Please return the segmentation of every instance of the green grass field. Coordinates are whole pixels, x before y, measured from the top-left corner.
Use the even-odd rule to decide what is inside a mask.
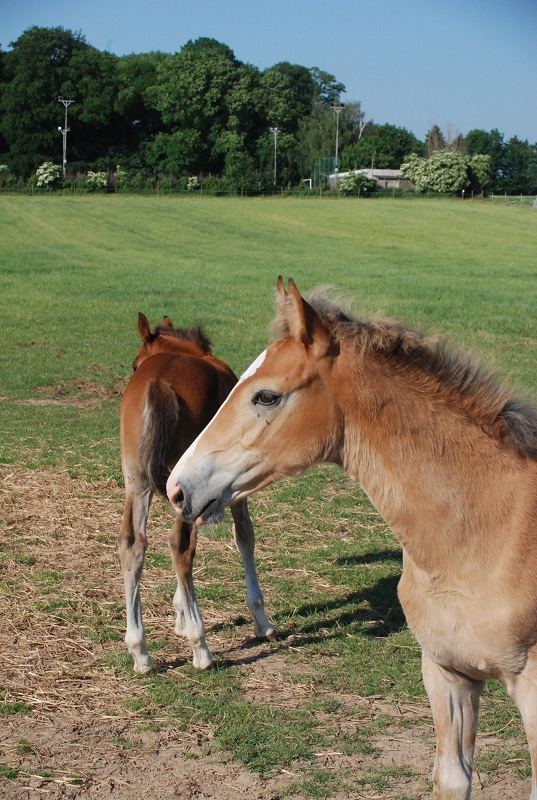
[[[329,283],[354,299],[356,311],[401,317],[416,326],[445,332],[458,345],[475,351],[523,387],[535,391],[537,214],[528,208],[453,201],[330,201],[281,199],[231,199],[111,197],[4,197],[0,198],[0,303],[6,343],[0,354],[0,394],[7,398],[38,398],[54,392],[76,393],[95,385],[111,388],[128,375],[137,344],[136,317],[140,309],[155,323],[166,312],[179,326],[202,321],[213,339],[215,351],[240,373],[266,344],[276,275],[292,276],[302,290]],[[7,405],[1,459],[16,460],[21,447],[28,459],[86,469],[92,474],[117,474],[116,403],[105,404],[97,411]],[[74,436],[83,446],[82,463],[68,455]],[[89,447],[99,456],[84,460]]]
[[[267,344],[277,275],[292,276],[303,292],[319,284],[332,284],[361,313],[401,317],[414,326],[445,333],[458,347],[471,350],[524,392],[537,396],[537,213],[528,207],[453,201],[274,199],[0,196],[0,309],[4,332],[0,358],[0,396],[2,400],[1,466],[39,470],[84,480],[84,494],[91,496],[92,482],[104,479],[121,485],[118,436],[119,397],[138,349],[137,312],[143,310],[153,325],[167,313],[177,326],[203,322],[216,352],[240,374]],[[394,593],[400,569],[400,549],[360,491],[335,469],[319,468],[298,480],[272,487],[251,501],[260,543],[259,555],[268,611],[284,643],[290,682],[317,686],[321,699],[308,696],[291,711],[247,697],[245,676],[223,658],[214,673],[200,676],[185,669],[135,679],[122,647],[123,615],[117,604],[104,612],[91,611],[91,633],[107,650],[101,669],[110,669],[137,688],[128,713],[154,725],[212,724],[218,744],[261,773],[302,763],[301,796],[327,797],[350,776],[316,768],[312,752],[337,748],[349,754],[365,753],[386,722],[382,714],[361,725],[359,737],[342,735],[336,724],[344,695],[423,703],[418,649],[406,628]],[[83,616],[84,601],[67,593],[61,568],[46,571],[11,535],[7,526],[0,541],[0,567],[10,560],[31,570],[42,614]],[[242,602],[241,573],[234,555],[227,561],[200,552],[197,563],[203,576],[198,589],[201,609],[214,606],[241,627]],[[484,727],[523,751],[514,769],[527,775],[525,747],[516,712],[497,687],[488,690],[483,713]],[[161,584],[148,590],[152,602],[170,605],[174,588],[163,538],[148,560],[148,574],[156,574]],[[25,603],[25,592],[0,574],[0,598]],[[502,744],[480,768],[492,775],[506,759]],[[386,773],[370,776],[366,785],[382,792],[396,780]],[[150,649],[166,654],[172,629],[158,642],[149,625]],[[98,535],[111,547],[116,535],[113,523]],[[216,542],[230,538],[226,525],[213,532]],[[22,543],[32,541],[25,529],[21,528]],[[224,636],[233,637],[231,622]],[[401,716],[400,726],[413,724]]]

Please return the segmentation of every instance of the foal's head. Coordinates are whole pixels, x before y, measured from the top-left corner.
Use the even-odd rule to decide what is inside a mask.
[[[284,291],[283,280],[278,278],[278,305],[280,317],[285,318],[286,336],[272,344],[247,370],[213,419],[175,467],[168,481],[167,489],[170,500],[186,521],[200,523],[221,520],[225,504],[242,498],[280,478],[299,474],[315,463],[339,460],[338,447],[341,436],[342,420],[334,386],[336,379],[334,369],[339,351],[338,344],[313,308],[301,297],[295,283],[289,280],[289,292]]]
[[[189,329],[175,328],[169,316],[164,316],[162,322],[151,331],[148,320],[144,314],[139,311],[138,320],[138,330],[142,339],[142,347],[133,362],[133,371],[137,369],[141,363],[151,356],[163,352],[181,352],[199,356],[211,355],[211,344],[199,325]]]

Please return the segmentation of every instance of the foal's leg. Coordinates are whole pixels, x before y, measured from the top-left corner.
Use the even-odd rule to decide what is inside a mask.
[[[506,681],[505,688],[518,707],[521,714],[528,742],[530,752],[532,769],[532,779],[530,800],[537,800],[537,662],[534,656],[530,653],[527,664],[522,672],[513,679]]]
[[[193,666],[200,669],[208,669],[212,664],[213,660],[206,643],[204,625],[198,607],[193,583],[192,570],[196,547],[196,528],[177,518],[172,529],[169,540],[169,544],[178,580],[177,589],[173,601],[177,615],[175,629],[177,635],[187,637],[193,650]]]
[[[435,800],[469,800],[471,789],[473,756],[477,726],[480,696],[484,686],[483,682],[473,681],[443,668],[430,660],[427,656],[423,653],[422,666],[424,683],[431,704],[437,736],[437,746],[433,778]]]
[[[231,505],[231,511],[233,519],[233,533],[235,542],[242,558],[245,572],[246,590],[246,604],[254,618],[254,631],[257,638],[264,639],[273,639],[274,631],[264,612],[264,606],[262,593],[259,584],[256,571],[254,558],[255,542],[255,535],[253,525],[249,515],[247,501],[243,500]]]
[[[151,671],[154,665],[147,651],[145,632],[143,624],[140,595],[140,583],[147,543],[146,528],[152,492],[148,484],[142,480],[141,476],[125,474],[125,488],[126,494],[123,518],[117,541],[125,589],[127,624],[125,640],[128,650],[134,658],[134,672],[145,673]]]

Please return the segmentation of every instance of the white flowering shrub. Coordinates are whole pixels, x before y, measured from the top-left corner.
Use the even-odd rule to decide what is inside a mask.
[[[61,180],[62,174],[61,167],[51,162],[46,162],[36,169],[36,185],[41,188],[55,188]]]
[[[377,184],[375,180],[367,177],[364,173],[358,172],[354,172],[345,176],[338,180],[337,185],[340,192],[345,195],[356,194],[368,194],[376,189]]]
[[[0,177],[4,177],[9,174],[9,168],[8,166],[4,164],[0,164]]]
[[[427,160],[412,153],[403,163],[400,169],[401,177],[406,178],[413,182],[419,191],[426,191],[428,187]]]
[[[188,178],[187,183],[187,190],[189,191],[193,191],[199,188],[200,186],[199,179],[195,176],[193,176]]]
[[[470,159],[457,151],[437,151],[428,159],[422,158],[414,154],[410,156],[401,166],[401,176],[407,178],[413,182],[419,191],[429,191],[441,193],[456,193],[466,188],[469,183],[469,173]]]
[[[86,179],[85,186],[86,190],[92,192],[102,191],[106,190],[107,186],[107,174],[104,172],[98,172],[88,171]]]

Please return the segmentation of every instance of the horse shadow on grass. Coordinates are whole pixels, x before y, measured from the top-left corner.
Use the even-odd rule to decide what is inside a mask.
[[[328,600],[305,602],[293,610],[292,615],[287,611],[281,611],[270,615],[275,628],[275,644],[269,649],[259,649],[259,640],[254,637],[247,637],[240,646],[243,656],[220,654],[216,660],[219,667],[224,668],[258,662],[270,657],[281,648],[286,651],[291,641],[293,648],[325,642],[349,635],[359,635],[377,638],[384,638],[402,630],[406,624],[404,615],[397,596],[397,587],[400,578],[398,574],[378,579],[372,586],[360,591],[351,592]],[[402,553],[397,550],[387,550],[357,556],[343,557],[337,560],[337,564],[343,566],[363,566],[381,562],[402,562]],[[178,659],[171,662],[164,662],[159,665],[158,672],[166,672],[189,664],[189,659]],[[238,627],[251,623],[242,615],[232,622]],[[210,627],[212,632],[229,627],[227,623]]]
[[[388,562],[392,561],[402,564],[402,551],[397,549],[390,549],[382,551],[351,556],[346,556],[338,558],[336,562],[338,566],[355,566],[368,565],[380,562]]]
[[[375,584],[361,591],[352,592],[328,600],[305,602],[293,610],[292,617],[284,610],[271,615],[276,632],[274,640],[286,649],[291,639],[293,648],[324,642],[353,634],[377,638],[384,638],[402,630],[406,624],[405,617],[398,599],[397,590],[400,574],[379,578]],[[338,559],[338,565],[364,565],[380,562],[392,561],[401,562],[402,558],[401,551],[387,550],[374,553]],[[243,659],[223,660],[227,664],[250,663],[270,656],[273,649],[262,653],[258,651]],[[242,645],[242,649],[254,648],[259,642],[253,638]]]

